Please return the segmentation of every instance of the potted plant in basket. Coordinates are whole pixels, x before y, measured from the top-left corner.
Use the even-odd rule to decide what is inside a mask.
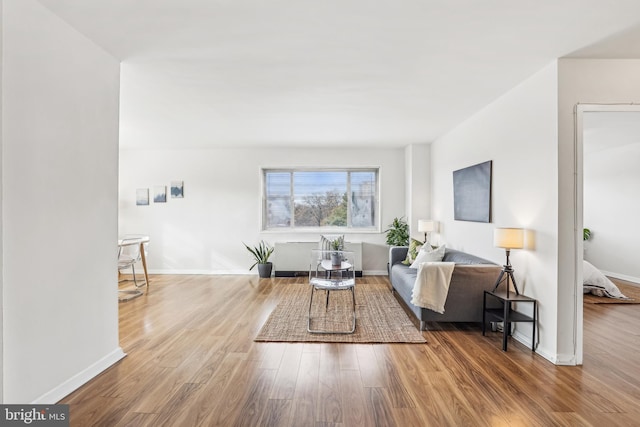
[[[331,247],[333,252],[331,254],[331,261],[332,267],[340,267],[342,262],[342,255],[340,251],[342,251],[344,246],[344,241],[342,237],[339,237],[331,242]]]
[[[270,257],[274,250],[274,248],[270,246],[264,241],[260,241],[259,245],[254,247],[250,247],[243,242],[244,245],[247,249],[253,256],[255,263],[248,270],[252,270],[254,266],[258,265],[259,278],[269,278],[271,275],[272,267],[272,263],[268,261]]]

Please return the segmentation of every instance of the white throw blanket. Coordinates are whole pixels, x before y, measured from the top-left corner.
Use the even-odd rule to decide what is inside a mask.
[[[624,295],[623,295],[616,285],[612,282],[601,272],[594,266],[585,260],[583,263],[583,284],[585,293],[589,292],[598,296],[603,296],[611,298],[624,299],[629,299]]]
[[[430,309],[441,314],[444,313],[444,306],[448,293],[451,277],[454,269],[455,263],[451,262],[425,262],[420,264],[418,269],[416,281],[413,289],[411,303],[417,306]]]

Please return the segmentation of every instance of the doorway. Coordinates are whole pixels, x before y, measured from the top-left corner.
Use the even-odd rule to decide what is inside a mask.
[[[574,164],[576,173],[575,182],[575,195],[574,200],[575,204],[574,231],[574,267],[576,272],[575,297],[574,341],[576,345],[576,361],[580,366],[583,362],[583,294],[582,290],[583,282],[582,266],[584,255],[583,230],[585,226],[584,221],[584,176],[585,120],[590,120],[589,117],[593,117],[597,120],[603,117],[591,116],[595,114],[636,113],[640,116],[640,105],[632,104],[580,104],[576,106]]]

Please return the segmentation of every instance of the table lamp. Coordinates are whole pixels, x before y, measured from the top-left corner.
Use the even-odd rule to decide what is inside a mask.
[[[428,233],[435,230],[435,221],[431,220],[419,220],[418,223],[418,231],[420,232],[424,232],[424,244],[426,245],[428,242]]]
[[[518,228],[496,228],[494,231],[494,247],[504,248],[506,252],[506,263],[503,267],[493,289],[494,293],[504,278],[506,278],[506,290],[508,294],[510,289],[509,283],[511,281],[513,285],[516,295],[520,295],[513,274],[513,270],[509,258],[511,249],[522,249],[524,246],[524,229]]]

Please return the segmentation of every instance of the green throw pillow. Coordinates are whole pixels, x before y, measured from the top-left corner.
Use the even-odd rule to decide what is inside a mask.
[[[419,252],[424,243],[415,239],[412,238],[410,241],[409,248],[408,250],[406,259],[401,262],[405,265],[410,265],[413,263]]]

